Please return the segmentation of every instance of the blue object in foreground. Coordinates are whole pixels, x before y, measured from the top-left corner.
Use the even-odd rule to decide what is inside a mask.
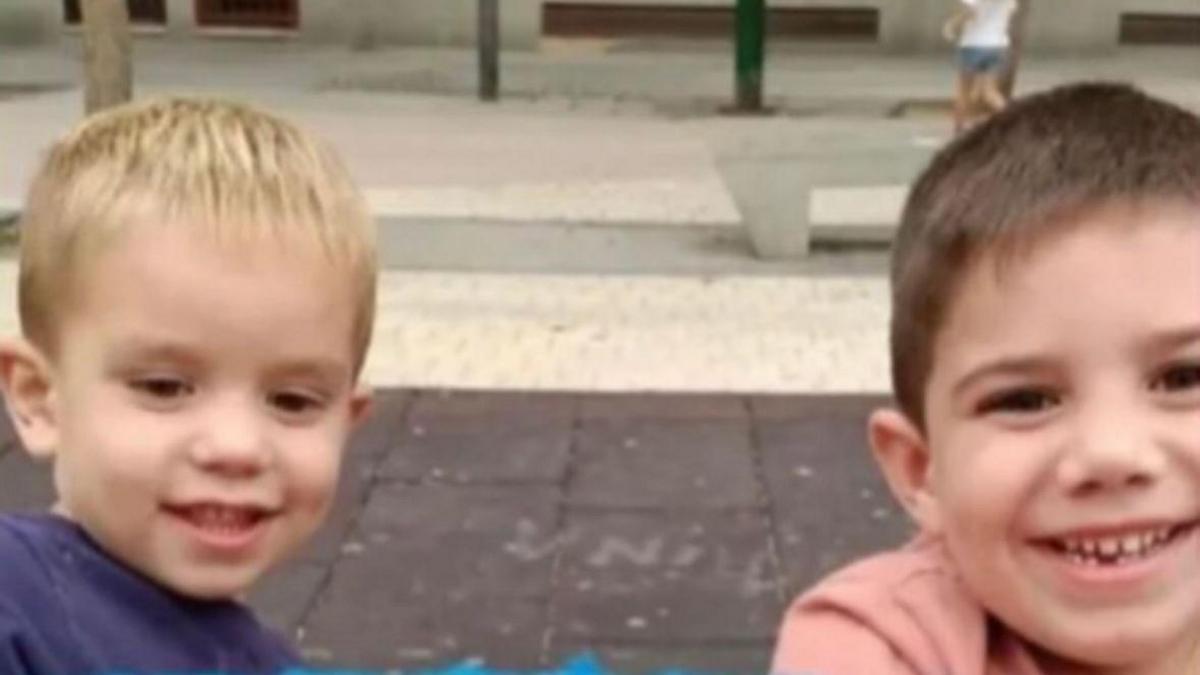
[[[413,671],[408,673],[400,672],[395,675],[622,675],[604,667],[592,653],[584,653],[570,659],[561,667],[550,670],[517,672],[493,669],[478,661],[467,661],[441,669]],[[385,675],[381,673],[370,673],[362,671],[346,671],[330,670],[322,671],[300,670],[290,670],[282,675]],[[667,668],[654,675],[717,675],[713,673],[672,668]]]

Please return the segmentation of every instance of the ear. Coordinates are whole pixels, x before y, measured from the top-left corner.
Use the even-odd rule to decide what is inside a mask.
[[[892,409],[878,409],[869,417],[868,434],[874,456],[894,496],[923,530],[929,533],[939,533],[942,527],[940,507],[932,482],[933,460],[923,433],[904,414]]]
[[[56,392],[50,363],[38,349],[22,338],[0,342],[0,382],[9,415],[26,450],[36,458],[49,458],[53,456],[58,445],[59,436]]]
[[[350,404],[350,419],[352,427],[358,427],[368,418],[372,411],[374,406],[374,395],[373,388],[367,385],[359,384],[351,395]]]

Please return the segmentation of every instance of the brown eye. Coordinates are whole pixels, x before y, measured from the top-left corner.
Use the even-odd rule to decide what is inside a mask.
[[[1200,386],[1200,363],[1193,363],[1189,364],[1182,364],[1170,367],[1157,377],[1151,385],[1153,389],[1160,389],[1167,392],[1176,392],[1194,389]]]
[[[194,390],[191,384],[182,379],[165,377],[152,377],[134,380],[129,383],[129,387],[139,393],[158,399],[173,399],[191,394]]]
[[[319,397],[299,392],[280,392],[269,395],[268,401],[271,406],[288,415],[301,415],[318,411],[324,407],[324,401]]]
[[[1050,392],[1031,388],[1026,388],[1002,392],[983,401],[978,408],[979,412],[984,414],[996,412],[1007,413],[1029,414],[1041,412],[1059,403],[1058,397]]]

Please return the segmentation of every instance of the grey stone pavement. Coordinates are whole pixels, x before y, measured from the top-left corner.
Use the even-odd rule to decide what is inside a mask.
[[[909,528],[876,476],[864,445],[864,414],[883,399],[873,396],[766,396],[436,392],[393,389],[382,392],[373,418],[355,438],[346,459],[340,491],[329,521],[312,544],[258,587],[250,602],[268,622],[295,638],[314,667],[382,670],[440,668],[469,659],[482,659],[488,667],[521,670],[561,665],[571,656],[590,650],[616,673],[654,672],[671,667],[722,673],[764,673],[786,600],[821,574],[862,553],[902,541]],[[46,468],[29,462],[6,428],[0,452],[0,510],[44,508],[52,499]]]

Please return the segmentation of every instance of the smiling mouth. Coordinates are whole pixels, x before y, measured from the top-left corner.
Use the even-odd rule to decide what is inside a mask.
[[[255,506],[245,506],[210,503],[201,503],[177,506],[167,506],[166,510],[171,514],[185,521],[200,530],[219,535],[236,535],[252,529],[274,514],[270,510]]]
[[[1095,567],[1128,565],[1151,556],[1195,531],[1200,521],[1193,521],[1180,524],[1161,526],[1126,532],[1119,535],[1087,536],[1071,536],[1041,540],[1040,544],[1076,564]]]

